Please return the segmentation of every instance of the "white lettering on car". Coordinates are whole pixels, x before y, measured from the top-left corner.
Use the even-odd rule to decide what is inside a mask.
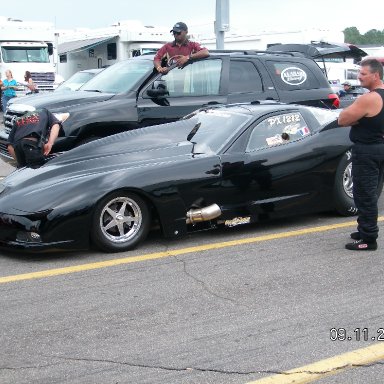
[[[267,120],[269,125],[271,126],[275,125],[292,123],[301,121],[301,115],[298,113],[293,113],[291,114],[286,114],[272,117]]]
[[[250,222],[250,217],[237,217],[230,220],[225,220],[225,222],[224,224],[229,227],[233,227],[238,225],[249,224]]]
[[[352,156],[352,152],[351,151],[347,151],[346,154],[348,162],[350,160]]]
[[[307,78],[307,74],[302,69],[295,67],[288,67],[281,72],[281,78],[284,83],[291,85],[299,85],[305,82]]]

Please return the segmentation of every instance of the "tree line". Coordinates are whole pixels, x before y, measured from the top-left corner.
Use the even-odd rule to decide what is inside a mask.
[[[384,30],[381,31],[376,29],[372,29],[368,31],[364,34],[360,34],[359,30],[355,27],[349,27],[343,30],[344,34],[344,42],[352,44],[360,44],[364,45],[369,44],[373,44],[384,45]]]

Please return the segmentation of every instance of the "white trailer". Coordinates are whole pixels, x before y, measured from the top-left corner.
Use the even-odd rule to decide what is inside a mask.
[[[293,43],[300,44],[308,44],[312,41],[335,41],[344,42],[344,36],[343,31],[323,29],[314,29],[296,30],[268,31],[262,31],[258,33],[246,33],[238,32],[226,33],[224,40],[224,49],[233,50],[266,50],[270,45],[283,44],[289,44]],[[213,36],[206,36],[200,35],[197,38],[203,46],[209,49],[216,49],[216,38]]]
[[[55,32],[53,24],[48,22],[28,22],[2,17],[0,17],[0,73],[1,79],[5,79],[5,71],[8,69],[12,71],[13,77],[20,84],[24,82],[24,75],[26,71],[30,72],[33,80],[37,85],[40,92],[53,91],[63,79],[59,76],[57,76],[55,68],[57,61],[57,53],[55,39]],[[26,87],[21,86],[17,92],[18,96],[23,94],[27,91]]]
[[[150,26],[144,26],[140,21],[128,20],[116,23],[110,27],[98,29],[84,29],[72,31],[63,31],[59,32],[59,41],[58,50],[59,54],[58,73],[66,79],[75,73],[80,70],[107,67],[119,61],[143,54],[154,53],[166,42],[173,39],[168,29]]]

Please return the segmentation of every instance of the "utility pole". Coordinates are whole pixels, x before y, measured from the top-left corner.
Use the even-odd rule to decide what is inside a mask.
[[[224,33],[229,31],[229,0],[216,0],[216,18],[215,23],[216,45],[216,49],[224,49]]]

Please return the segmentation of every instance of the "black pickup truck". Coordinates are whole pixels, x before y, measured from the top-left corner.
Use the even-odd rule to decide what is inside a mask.
[[[289,103],[296,103],[329,108],[338,108],[339,98],[332,90],[319,66],[312,59],[289,53],[258,51],[217,51],[212,53],[208,58],[188,63],[181,69],[171,65],[168,74],[159,74],[153,67],[153,55],[141,56],[117,63],[98,74],[77,91],[60,93],[41,94],[12,99],[4,115],[4,126],[0,131],[0,154],[4,159],[9,157],[6,147],[13,117],[43,107],[65,119],[63,123],[64,136],[59,138],[54,145],[53,152],[64,151],[92,140],[135,128],[167,122],[177,119],[205,105],[220,104],[262,100],[273,100]]]

